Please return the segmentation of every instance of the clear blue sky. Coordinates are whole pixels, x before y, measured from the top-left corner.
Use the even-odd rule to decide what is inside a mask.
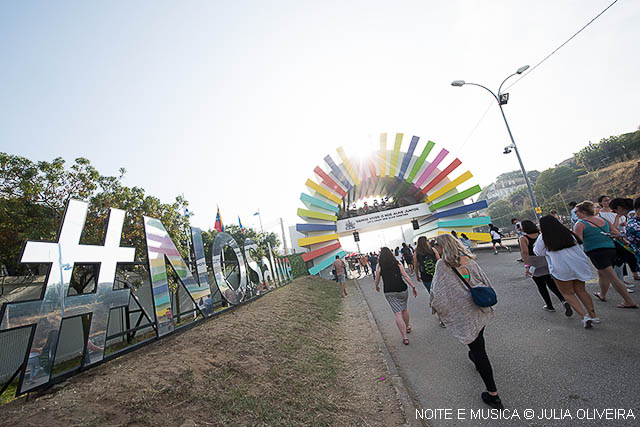
[[[477,129],[468,137],[490,102],[490,96],[476,87],[451,88],[454,78],[483,83],[495,89],[504,77],[523,64],[535,64],[608,4],[610,0],[476,1],[296,1],[129,1],[99,2],[71,1],[5,1],[0,3],[0,150],[38,160],[87,156],[103,174],[116,174],[119,167],[128,169],[124,184],[140,186],[167,202],[183,192],[196,214],[192,223],[205,228],[212,227],[217,203],[227,224],[241,216],[245,225],[258,225],[251,213],[260,207],[266,227],[277,231],[276,220],[282,216],[288,225],[294,224],[298,197],[314,166],[341,144],[351,153],[373,149],[379,132],[415,134],[435,141],[458,155],[484,186],[500,173],[518,168],[515,157],[501,154],[509,141],[497,107],[492,108]],[[621,0],[593,25],[534,72],[512,88],[507,114],[528,168],[542,170],[566,158],[590,141],[635,129],[640,123],[640,59],[636,53],[640,40],[640,1]]]

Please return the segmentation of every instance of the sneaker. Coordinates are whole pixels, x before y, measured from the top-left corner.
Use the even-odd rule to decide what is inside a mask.
[[[586,314],[582,320],[582,323],[585,329],[588,329],[592,327],[592,319],[588,316]]]
[[[543,309],[547,311],[554,312],[555,312],[555,308],[551,306],[546,305],[542,307],[544,308]]]
[[[506,247],[509,253],[511,252],[511,248],[510,247]]]
[[[634,293],[634,289],[628,286],[626,288],[628,293]]]
[[[446,325],[441,321],[440,320],[439,324],[441,328],[446,328]]]
[[[482,392],[481,395],[482,401],[491,407],[491,408],[500,410],[504,409],[504,407],[499,396],[493,396],[491,395],[487,392]]]
[[[601,323],[601,319],[600,321],[599,317],[592,317],[590,318],[592,322],[592,323],[596,324],[600,324]]]
[[[495,250],[494,255],[498,255],[498,252],[496,251]]]
[[[571,317],[573,313],[573,311],[569,303],[565,301],[563,304],[565,308],[565,316],[567,317]]]

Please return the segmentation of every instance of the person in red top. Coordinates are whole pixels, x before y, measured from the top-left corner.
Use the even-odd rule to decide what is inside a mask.
[[[345,288],[344,283],[346,279],[346,267],[345,262],[341,260],[339,256],[336,256],[336,259],[332,265],[336,275],[337,280],[340,284],[343,298],[347,296]]]

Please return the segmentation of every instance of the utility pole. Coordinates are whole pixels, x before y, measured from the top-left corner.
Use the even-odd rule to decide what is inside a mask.
[[[283,241],[284,249],[284,254],[287,255],[288,255],[288,251],[286,238],[284,229],[283,220],[281,216],[280,221],[281,229]]]

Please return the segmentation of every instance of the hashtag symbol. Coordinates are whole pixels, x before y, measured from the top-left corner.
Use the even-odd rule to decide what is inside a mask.
[[[63,319],[88,314],[90,319],[89,333],[82,365],[87,366],[103,360],[110,309],[128,305],[130,289],[113,290],[117,263],[133,262],[136,249],[119,247],[125,212],[111,208],[104,246],[79,244],[88,209],[88,203],[70,199],[67,207],[57,242],[27,242],[21,259],[21,263],[49,263],[51,267],[47,276],[41,300],[7,303],[0,314],[0,331],[29,326],[32,330],[27,365],[23,368],[19,392],[23,393],[47,383],[50,379]],[[96,290],[92,293],[68,296],[74,263],[100,264]]]

